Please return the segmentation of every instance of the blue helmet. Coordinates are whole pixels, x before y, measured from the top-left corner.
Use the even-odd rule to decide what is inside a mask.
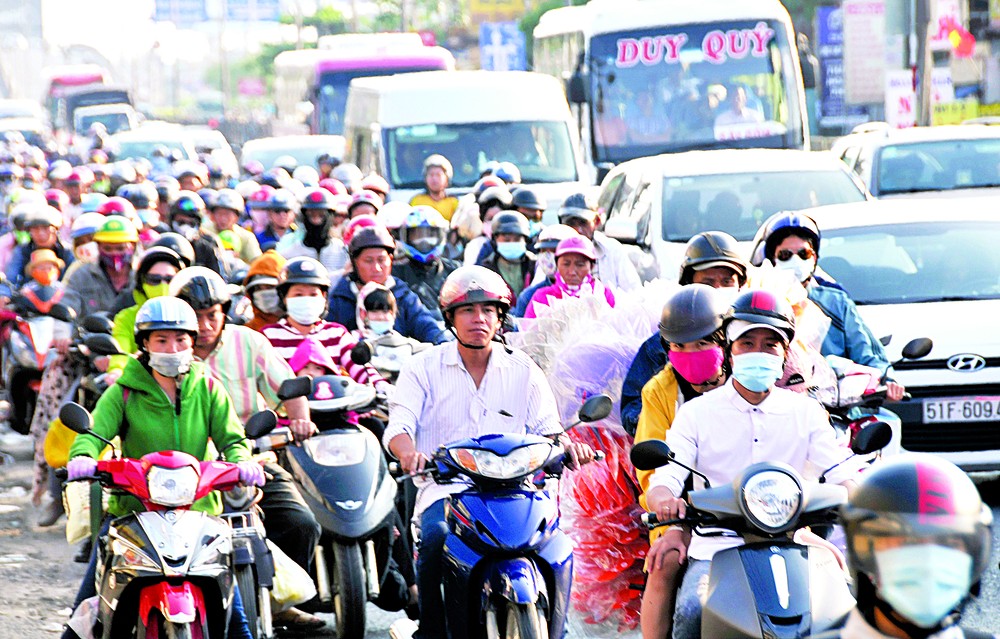
[[[440,256],[448,230],[448,223],[437,210],[430,206],[422,205],[414,207],[408,214],[399,230],[400,245],[404,253],[411,259],[424,264],[432,262]]]
[[[145,302],[138,311],[135,318],[134,331],[136,343],[142,351],[144,339],[153,331],[160,330],[170,330],[187,332],[197,339],[198,329],[198,320],[194,310],[188,303],[176,297],[164,296],[151,299]]]
[[[754,239],[754,246],[751,256],[751,265],[760,266],[765,260],[773,260],[776,248],[785,238],[791,235],[801,236],[810,242],[814,251],[819,254],[821,234],[817,224],[810,216],[801,213],[784,211],[776,213],[762,223]]]

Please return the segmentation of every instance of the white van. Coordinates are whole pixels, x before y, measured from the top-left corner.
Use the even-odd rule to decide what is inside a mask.
[[[388,77],[358,78],[351,82],[345,117],[346,161],[355,163],[365,172],[374,171],[385,177],[391,186],[390,199],[406,201],[424,188],[422,167],[425,157],[437,153],[448,157],[454,168],[451,192],[457,194],[470,190],[489,161],[511,161],[520,169],[523,183],[531,185],[549,206],[545,221],[553,221],[559,205],[568,194],[586,189],[594,177],[585,173],[574,123],[560,82],[550,76],[529,72],[438,71],[404,74]]]

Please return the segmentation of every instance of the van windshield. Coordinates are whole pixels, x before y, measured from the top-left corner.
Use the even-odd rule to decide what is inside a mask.
[[[386,159],[391,187],[403,189],[424,188],[423,161],[430,154],[440,154],[449,159],[455,171],[451,187],[472,187],[490,161],[510,161],[520,169],[523,183],[550,183],[573,182],[579,179],[569,128],[565,122],[551,121],[521,121],[517,122],[414,125],[383,130]]]

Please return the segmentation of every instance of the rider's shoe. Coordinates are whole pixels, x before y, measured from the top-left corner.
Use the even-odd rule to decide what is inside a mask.
[[[314,630],[325,627],[326,623],[324,620],[316,616],[302,611],[293,607],[288,609],[274,614],[272,618],[272,622],[275,627],[282,627],[292,630]]]
[[[64,513],[63,505],[61,501],[53,499],[44,506],[42,508],[37,521],[38,527],[48,527],[54,525]]]

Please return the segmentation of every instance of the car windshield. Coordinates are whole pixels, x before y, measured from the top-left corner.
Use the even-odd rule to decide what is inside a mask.
[[[884,194],[973,188],[1000,187],[1000,138],[994,139],[952,140],[884,146],[878,154],[876,188],[878,194]]]
[[[825,230],[823,234],[820,266],[843,286],[858,304],[882,304],[991,299],[1000,298],[1000,259],[995,250],[1000,241],[1000,223],[943,221],[874,226],[859,228]]]
[[[181,141],[164,139],[162,140],[113,140],[111,146],[117,159],[132,158],[142,158],[153,159],[157,149],[165,150],[169,153],[177,151],[186,159],[192,160],[197,159]]]
[[[380,68],[360,69],[323,73],[320,79],[319,87],[320,128],[323,133],[341,136],[344,132],[344,118],[350,82],[355,78],[372,77],[436,70],[446,68],[442,65],[395,68]]]
[[[130,129],[131,123],[127,114],[119,112],[115,113],[103,113],[80,116],[78,118],[77,133],[86,135],[91,131],[91,127],[96,123],[100,123],[104,125],[107,133],[111,134]]]
[[[665,176],[663,183],[663,239],[673,242],[685,242],[697,233],[714,230],[723,231],[742,241],[751,241],[761,222],[776,212],[787,210],[798,210],[821,205],[864,201],[865,195],[843,170],[822,171],[741,173],[681,177]]]
[[[455,168],[451,185],[457,187],[472,187],[490,161],[511,161],[520,169],[523,183],[549,183],[572,182],[578,179],[572,143],[567,123],[559,121],[520,121],[510,122],[422,125],[395,128],[386,130],[386,162],[389,168],[389,180],[393,188],[423,188],[423,161],[428,156],[436,153],[446,156]]]
[[[326,144],[314,146],[308,146],[301,143],[284,147],[274,147],[250,149],[245,149],[241,161],[244,167],[248,161],[259,160],[266,169],[274,166],[275,160],[282,156],[290,156],[294,158],[298,165],[316,166],[318,157],[323,154],[331,152],[330,145]]]

